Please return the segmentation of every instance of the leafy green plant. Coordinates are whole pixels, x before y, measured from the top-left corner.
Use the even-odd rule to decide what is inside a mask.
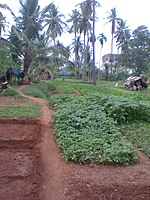
[[[89,162],[118,163],[122,164],[129,163],[136,161],[138,158],[135,150],[130,143],[125,140],[121,135],[114,120],[105,112],[105,104],[107,97],[102,96],[98,95],[94,95],[78,96],[69,95],[67,96],[56,96],[51,97],[51,103],[57,111],[53,116],[53,118],[55,125],[55,129],[56,139],[59,146],[63,149],[65,158],[68,160],[71,160],[79,162]]]
[[[104,108],[105,106],[105,111],[109,117],[111,117],[118,123],[116,124],[131,123],[137,120],[139,121],[144,120],[142,121],[150,122],[150,106],[140,102],[133,98],[117,97],[117,98],[113,96],[109,96],[109,97],[101,99],[101,104],[103,100],[103,102]]]

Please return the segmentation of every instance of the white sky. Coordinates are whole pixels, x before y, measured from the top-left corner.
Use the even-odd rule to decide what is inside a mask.
[[[149,4],[150,6],[150,0],[100,0],[96,0],[100,3],[101,7],[97,8],[96,9],[97,16],[99,19],[97,23],[96,24],[96,38],[102,31],[107,38],[107,42],[104,45],[103,51],[103,55],[109,53],[110,53],[110,47],[111,37],[110,32],[111,28],[109,24],[106,24],[107,20],[103,18],[105,18],[109,15],[108,12],[110,12],[111,8],[112,8],[116,7],[117,17],[124,19],[122,20],[127,20],[127,25],[131,27],[129,28],[132,30],[136,29],[137,27],[143,25],[147,26],[150,31],[150,9]],[[79,3],[83,1],[84,0],[54,0],[54,2],[57,7],[58,5],[58,10],[68,18],[68,14],[71,14],[73,9],[75,9],[75,6]],[[19,0],[0,0],[1,5],[2,4],[6,4],[16,13],[19,9]],[[66,32],[63,36],[63,43],[67,45],[71,43],[71,38]],[[100,46],[98,40],[96,43],[96,62],[100,61],[99,60]],[[39,0],[39,4],[42,8],[46,5],[52,2],[53,0]],[[114,50],[114,53],[116,53],[116,50]],[[10,21],[10,18],[7,19]]]

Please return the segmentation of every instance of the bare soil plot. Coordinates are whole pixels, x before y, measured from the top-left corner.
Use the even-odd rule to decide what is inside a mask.
[[[28,200],[38,199],[39,194],[40,166],[40,153],[37,147],[39,142],[41,126],[39,120],[10,120],[0,119],[0,199],[7,200],[9,199],[14,200],[25,200],[30,199]]]

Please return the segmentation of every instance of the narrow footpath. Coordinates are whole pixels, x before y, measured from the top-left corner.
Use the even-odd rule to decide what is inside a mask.
[[[66,173],[64,167],[65,162],[61,156],[61,153],[57,146],[55,142],[53,131],[53,124],[49,122],[52,120],[51,116],[54,112],[53,110],[48,107],[48,101],[44,100],[45,99],[36,98],[32,96],[26,95],[22,93],[22,89],[27,86],[22,86],[16,91],[22,96],[28,98],[34,102],[38,103],[41,107],[42,116],[41,117],[41,121],[42,127],[41,132],[42,136],[42,140],[39,147],[41,151],[42,167],[41,171],[42,175],[42,192],[40,195],[40,199],[45,200],[56,200],[60,199],[63,200],[63,196],[61,190],[63,177]],[[58,196],[61,195],[61,197]]]

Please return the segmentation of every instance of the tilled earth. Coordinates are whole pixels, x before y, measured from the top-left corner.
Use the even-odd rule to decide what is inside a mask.
[[[33,101],[40,104],[42,107],[42,115],[41,119],[0,119],[0,200],[144,200],[150,200],[150,159],[142,153],[139,153],[140,159],[139,163],[129,166],[117,166],[89,164],[83,165],[65,161],[61,150],[57,147],[53,131],[53,124],[49,123],[51,116],[54,111],[47,107],[47,102],[41,99],[37,99],[30,96],[29,98]],[[19,104],[23,105],[29,102],[25,101],[18,102],[11,98],[11,105]],[[10,98],[4,101],[0,98],[0,105],[4,104],[9,105]]]
[[[39,121],[40,120],[10,120],[0,119],[0,200],[28,200],[39,199],[38,193],[38,189],[40,188],[39,182],[40,178],[40,161],[41,161],[39,149],[37,147],[40,140],[40,136],[41,132],[40,131],[41,127]]]

